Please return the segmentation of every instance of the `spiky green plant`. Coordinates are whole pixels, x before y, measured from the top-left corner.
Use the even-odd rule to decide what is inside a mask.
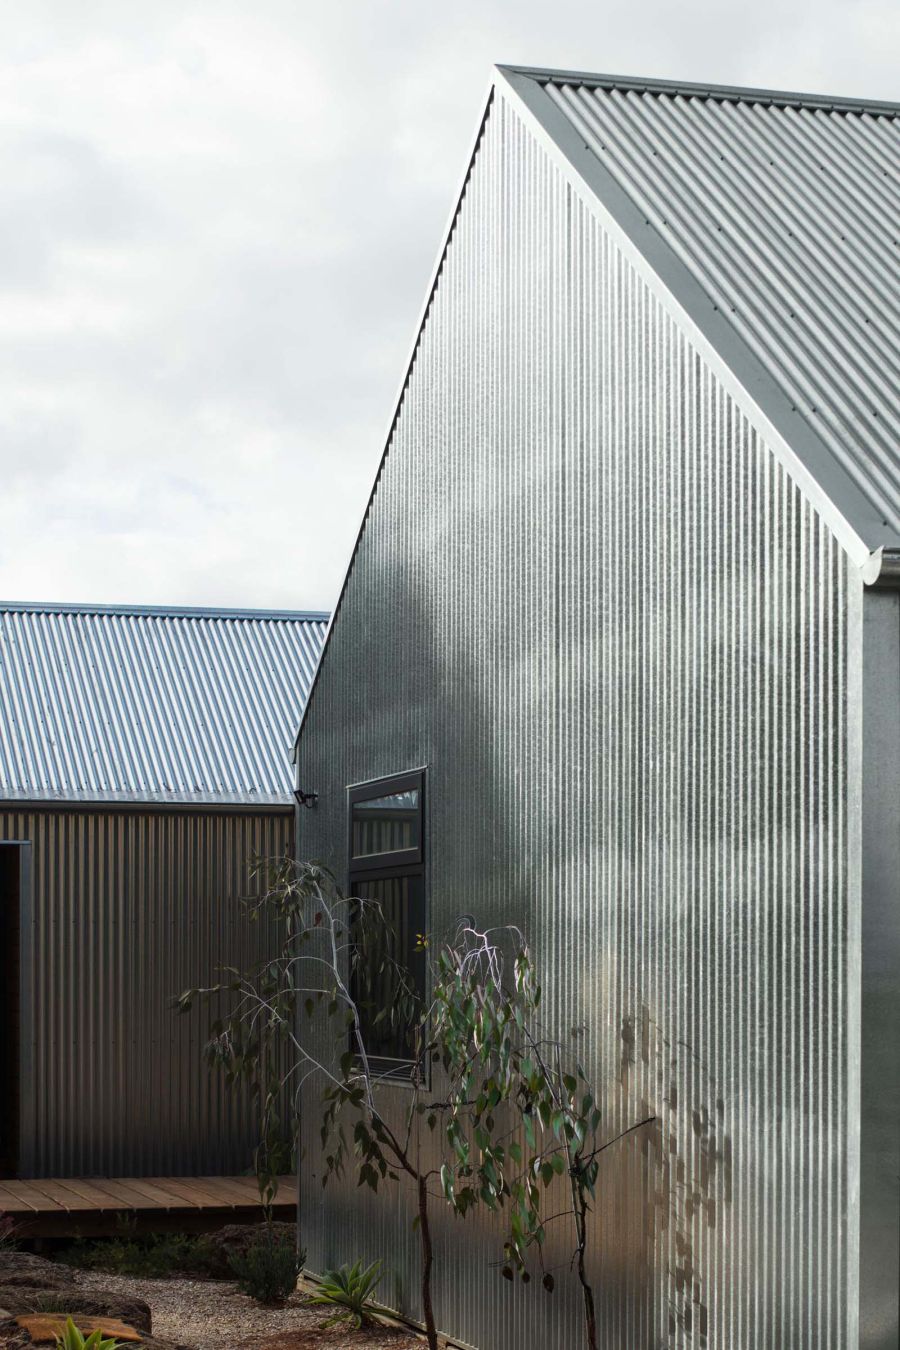
[[[56,1337],[56,1344],[59,1350],[125,1350],[124,1344],[112,1338],[104,1338],[100,1330],[95,1330],[86,1338],[75,1324],[72,1318],[68,1316],[64,1332]]]
[[[336,1270],[325,1271],[317,1292],[309,1301],[314,1305],[333,1307],[337,1311],[322,1324],[327,1327],[342,1321],[350,1321],[358,1329],[372,1324],[373,1314],[377,1309],[370,1299],[383,1276],[382,1262],[377,1260],[364,1270],[360,1259],[351,1266],[345,1264]]]

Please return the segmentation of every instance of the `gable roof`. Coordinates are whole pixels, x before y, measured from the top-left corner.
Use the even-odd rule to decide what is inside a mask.
[[[372,488],[310,690],[309,706],[382,470],[493,100],[503,98],[539,141],[810,499],[868,581],[878,578],[883,549],[894,555],[884,563],[900,575],[900,290],[900,103],[510,66],[497,66],[436,262]]]
[[[900,543],[900,104],[767,91],[638,80],[509,67],[499,71],[515,99],[553,148],[580,188],[610,215],[648,267],[654,287],[696,329],[773,429],[789,463],[860,565],[875,548]]]
[[[326,627],[327,613],[15,603],[0,603],[0,800],[281,807],[292,803],[290,748],[312,677]]]

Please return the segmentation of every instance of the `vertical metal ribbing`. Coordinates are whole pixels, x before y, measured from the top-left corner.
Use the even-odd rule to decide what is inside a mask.
[[[847,703],[849,578],[845,556],[744,415],[501,100],[487,122],[300,744],[301,776],[321,794],[316,812],[301,812],[300,849],[344,869],[345,785],[427,763],[431,928],[441,932],[463,908],[487,922],[525,922],[542,962],[549,1017],[565,1038],[572,1027],[601,1090],[609,1135],[650,1113],[656,1125],[605,1158],[594,1230],[602,1342],[610,1350],[697,1346],[842,1350],[851,1321],[846,1254],[855,1222],[847,1159],[848,831]],[[466,1222],[466,1232],[438,1212],[438,1303],[449,1331],[484,1350],[579,1344],[578,1293],[562,1274],[554,1299],[497,1281],[495,1225]],[[340,1184],[321,1194],[311,1125],[303,1235],[315,1266],[362,1256],[387,1258],[399,1304],[415,1310],[418,1261],[407,1194],[377,1199]],[[567,1264],[563,1235],[550,1241],[550,1261]]]
[[[32,1005],[22,1010],[23,1035],[30,1054],[35,1134],[30,1150],[37,1176],[200,1174],[246,1170],[257,1137],[252,1102],[211,1074],[202,1057],[206,1013],[177,1018],[170,1006],[172,997],[190,985],[215,981],[220,966],[262,959],[272,938],[265,926],[247,922],[239,901],[251,893],[248,867],[252,856],[280,857],[290,845],[292,821],[285,815],[48,811],[0,810],[0,838],[32,843]]]

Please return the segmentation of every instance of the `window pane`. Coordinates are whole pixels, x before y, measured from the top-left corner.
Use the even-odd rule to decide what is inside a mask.
[[[425,972],[424,952],[417,950],[417,940],[424,927],[424,887],[421,875],[354,882],[354,893],[363,901],[355,920],[355,956],[353,982],[354,996],[360,1011],[364,1044],[370,1058],[397,1062],[398,1066],[411,1063],[415,1057],[414,1028],[422,1007]]]
[[[419,789],[412,789],[356,802],[352,806],[352,859],[359,859],[402,850],[418,848],[420,843],[419,832]]]

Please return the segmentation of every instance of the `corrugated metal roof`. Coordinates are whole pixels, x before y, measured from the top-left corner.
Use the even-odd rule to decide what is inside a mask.
[[[292,784],[290,751],[325,632],[327,613],[0,603],[0,799],[109,802],[175,802],[230,805],[290,804]]]
[[[880,525],[900,540],[900,105],[752,90],[519,70],[538,82],[580,137],[686,267],[878,515],[866,541],[873,547],[885,542]]]

